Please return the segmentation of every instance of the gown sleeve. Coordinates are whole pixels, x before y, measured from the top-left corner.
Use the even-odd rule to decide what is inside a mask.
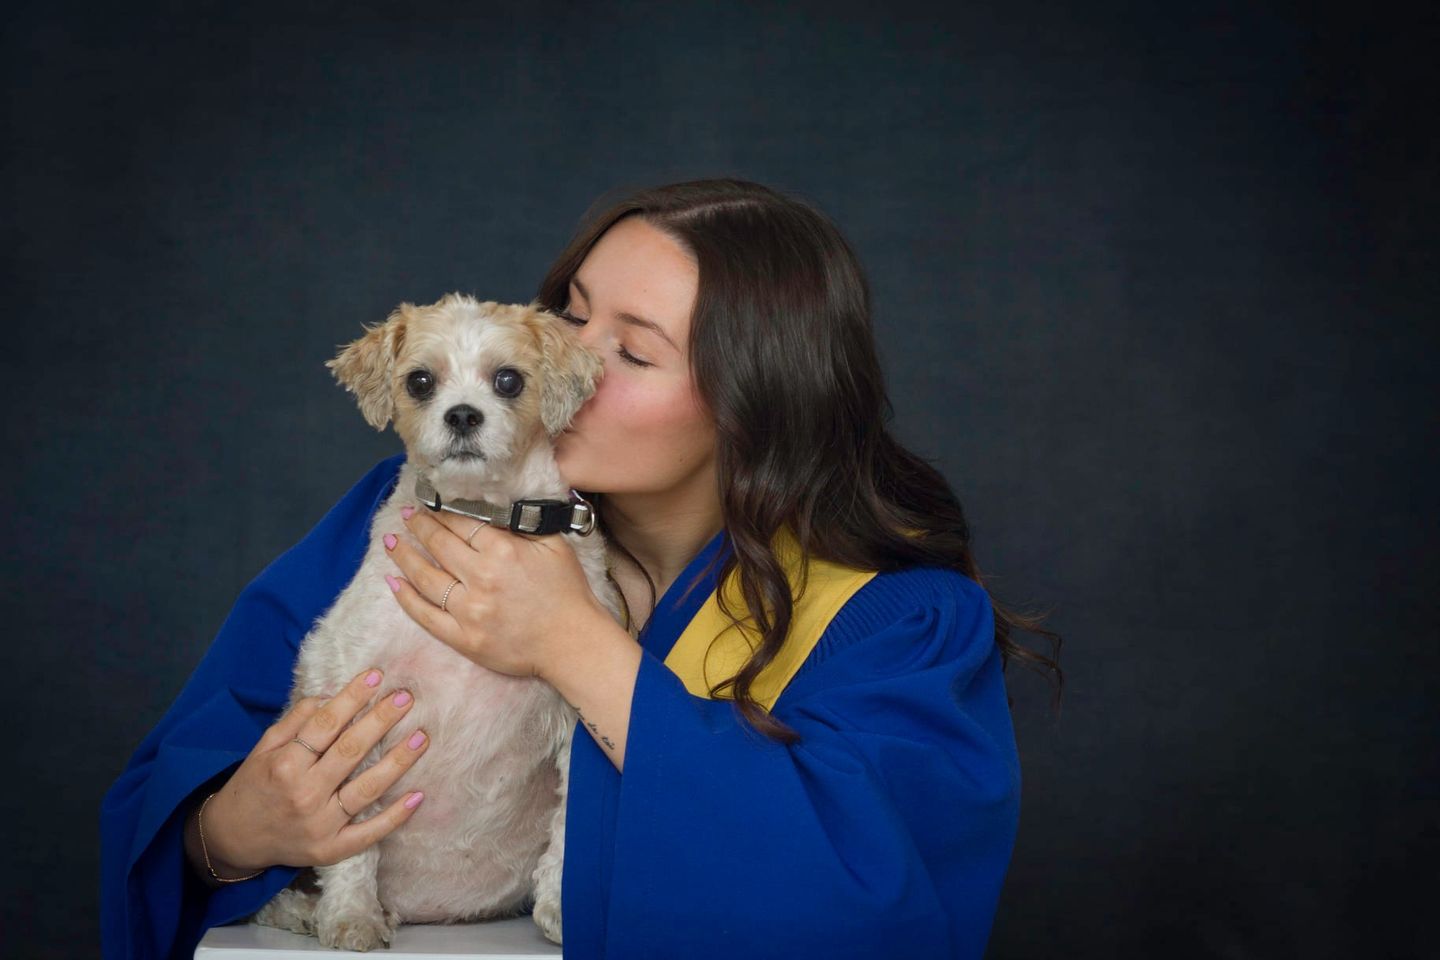
[[[392,488],[404,458],[400,454],[374,466],[299,543],[274,561],[244,588],[211,646],[166,714],[138,747],[120,776],[107,792],[101,804],[101,940],[105,960],[189,959],[205,929],[252,914],[292,880],[298,869],[276,865],[255,878],[212,890],[194,875],[184,853],[183,820],[196,802],[224,783],[287,704],[299,643],[357,572],[367,544],[371,519]]]
[[[645,651],[634,690],[618,806],[605,941],[608,958],[767,958],[982,957],[1019,824],[1020,771],[989,598],[977,583],[953,571],[923,568],[877,576],[847,604],[771,711],[804,739],[791,747],[764,739],[742,724],[732,702],[694,697],[653,652]]]

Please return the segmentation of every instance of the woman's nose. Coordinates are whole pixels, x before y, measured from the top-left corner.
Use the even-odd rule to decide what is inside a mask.
[[[603,360],[607,358],[602,346],[602,338],[597,324],[592,321],[585,324],[576,331],[579,341],[585,346],[599,354]]]

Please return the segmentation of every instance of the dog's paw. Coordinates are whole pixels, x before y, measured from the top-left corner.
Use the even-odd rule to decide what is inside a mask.
[[[383,946],[389,946],[399,919],[393,912],[379,909],[375,911],[343,914],[327,914],[318,916],[315,925],[315,933],[321,944],[327,947],[364,952]]]
[[[560,905],[558,900],[546,897],[537,901],[532,912],[532,919],[545,937],[552,942],[558,945],[562,945],[562,930]]]
[[[315,933],[314,917],[318,894],[286,887],[280,891],[251,918],[252,923],[269,926],[312,937]]]

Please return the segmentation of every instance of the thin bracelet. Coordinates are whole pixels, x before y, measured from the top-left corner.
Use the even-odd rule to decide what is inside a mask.
[[[264,869],[245,877],[235,878],[224,878],[215,873],[208,854],[203,827],[203,811],[205,806],[216,793],[211,793],[202,803],[197,814],[197,821],[202,849],[208,871],[211,877],[220,882],[227,883],[233,883],[251,879],[262,874]]]

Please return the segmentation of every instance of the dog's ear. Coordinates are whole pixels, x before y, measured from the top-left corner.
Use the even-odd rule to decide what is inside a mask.
[[[540,401],[541,422],[550,436],[555,437],[566,428],[577,411],[594,393],[604,369],[603,361],[597,354],[584,345],[564,321],[537,307],[528,320],[540,347],[542,383]]]
[[[408,318],[415,306],[404,302],[392,313],[383,324],[365,327],[367,334],[344,347],[336,357],[326,363],[338,381],[356,396],[359,407],[366,421],[382,432],[394,415],[394,407],[391,386],[394,364],[403,346]]]

